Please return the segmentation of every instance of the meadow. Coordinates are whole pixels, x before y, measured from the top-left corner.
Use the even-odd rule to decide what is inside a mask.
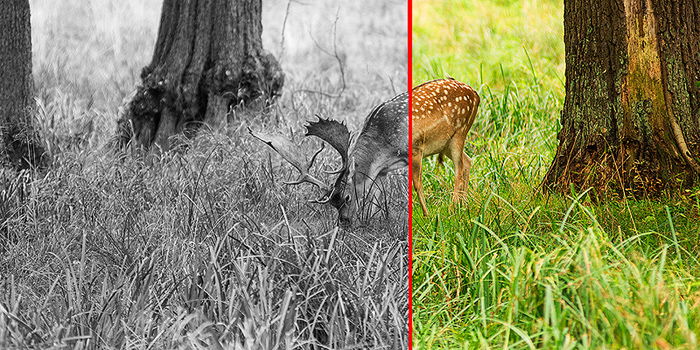
[[[405,1],[364,2],[263,0],[264,46],[279,59],[287,75],[282,97],[272,106],[232,116],[223,132],[201,131],[185,153],[169,153],[148,161],[110,147],[119,115],[153,52],[162,0],[31,1],[32,33],[37,106],[35,120],[51,161],[47,169],[3,175],[0,209],[0,348],[145,349],[200,348],[254,349],[407,348],[407,174],[389,176],[381,212],[359,219],[351,229],[338,228],[334,208],[306,202],[319,195],[310,185],[288,186],[282,183],[295,177],[296,171],[248,133],[247,128],[283,133],[302,143],[303,125],[317,113],[346,122],[352,130],[358,128],[372,107],[406,90],[407,67]],[[319,158],[315,172],[338,167],[339,158],[328,148]],[[306,139],[300,147],[310,154],[320,143]]]
[[[444,168],[437,168],[435,158],[424,162],[424,184],[430,215],[425,218],[418,205],[413,208],[413,349],[451,348],[572,349],[697,349],[700,330],[699,237],[700,227],[698,189],[693,189],[680,198],[643,199],[620,198],[594,203],[586,191],[560,195],[543,191],[540,184],[556,151],[560,112],[564,97],[563,3],[559,0],[414,0],[413,84],[450,76],[476,87],[483,101],[465,147],[473,162],[468,197],[463,204],[450,208],[450,193],[454,174],[449,160]]]

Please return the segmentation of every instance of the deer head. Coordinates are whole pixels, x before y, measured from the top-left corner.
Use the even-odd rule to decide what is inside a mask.
[[[349,224],[363,204],[369,204],[368,208],[372,208],[373,202],[366,200],[373,198],[372,193],[377,189],[375,185],[377,180],[392,171],[404,168],[408,165],[408,93],[403,93],[375,107],[367,116],[363,126],[354,138],[351,147],[351,134],[344,123],[319,117],[317,121],[310,121],[306,126],[306,136],[315,136],[324,141],[323,146],[311,158],[310,162],[306,162],[306,157],[300,153],[298,146],[282,136],[265,134],[251,131],[252,135],[266,143],[291,164],[301,173],[298,179],[290,184],[311,183],[320,189],[322,196],[312,202],[331,205],[338,210],[341,224],[345,225]],[[328,186],[308,173],[314,161],[326,143],[337,151],[341,159],[341,167],[328,173],[336,175],[332,186]]]
[[[274,150],[299,171],[300,175],[295,181],[286,184],[295,185],[309,183],[315,186],[323,193],[319,198],[309,201],[313,203],[328,204],[337,209],[341,224],[349,224],[357,209],[357,196],[359,192],[355,190],[354,181],[354,159],[351,159],[349,152],[351,135],[345,124],[334,120],[326,119],[317,116],[318,120],[309,122],[306,126],[306,136],[315,136],[324,141],[320,149],[313,154],[310,161],[306,162],[306,157],[299,151],[300,147],[281,135],[271,135],[249,130],[254,137],[264,142]],[[326,184],[309,173],[317,156],[325,147],[326,143],[337,151],[341,159],[341,165],[339,169],[326,172],[337,175],[332,186]]]

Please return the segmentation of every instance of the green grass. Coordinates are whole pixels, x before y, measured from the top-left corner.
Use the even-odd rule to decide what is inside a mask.
[[[466,151],[474,160],[467,201],[451,209],[450,197],[454,174],[449,161],[444,169],[436,168],[435,159],[425,159],[424,186],[430,213],[426,218],[416,206],[413,213],[413,296],[414,348],[503,348],[590,349],[697,348],[700,329],[699,237],[700,227],[697,191],[690,191],[682,198],[655,200],[614,200],[594,203],[585,192],[562,195],[543,193],[539,187],[556,149],[559,116],[564,96],[563,4],[559,1],[511,0],[455,1],[423,0],[414,2],[414,84],[448,75],[474,86],[482,97],[479,114],[467,140]]]
[[[3,173],[0,191],[0,348],[63,348],[138,349],[208,348],[255,349],[304,348],[405,348],[407,344],[407,260],[406,174],[389,177],[384,208],[376,217],[364,218],[351,229],[338,229],[335,209],[306,202],[318,195],[312,187],[282,185],[296,175],[293,169],[247,133],[247,128],[285,133],[300,141],[305,121],[318,113],[345,121],[355,130],[373,106],[403,91],[406,77],[405,3],[291,3],[287,17],[287,1],[264,1],[264,45],[279,58],[287,74],[285,92],[276,105],[233,117],[224,133],[202,132],[185,154],[168,154],[151,162],[109,149],[108,142],[114,136],[118,114],[152,53],[162,0],[31,1],[37,105],[36,121],[52,161],[46,172]],[[326,150],[316,171],[338,167],[334,152]],[[334,35],[345,75],[343,80],[333,50]],[[302,148],[311,153],[319,144],[306,140]],[[345,88],[340,98],[327,97]]]

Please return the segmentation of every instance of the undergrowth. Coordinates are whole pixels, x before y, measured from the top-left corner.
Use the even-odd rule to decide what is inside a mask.
[[[426,159],[423,181],[430,215],[425,218],[419,208],[413,209],[413,297],[414,348],[504,348],[589,349],[698,348],[699,319],[698,244],[700,225],[697,191],[689,191],[681,198],[593,201],[586,192],[559,195],[543,192],[540,185],[556,150],[559,118],[564,96],[563,2],[541,0],[489,1],[420,1],[414,3],[414,64],[414,84],[449,75],[476,88],[483,100],[465,148],[473,161],[468,197],[463,204],[452,206],[450,196],[454,173],[449,161],[446,168],[437,167],[434,159]]]

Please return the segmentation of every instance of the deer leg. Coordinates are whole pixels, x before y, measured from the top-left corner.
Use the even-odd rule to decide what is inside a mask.
[[[437,158],[436,170],[439,171],[445,170],[443,169],[445,168],[444,161],[444,156],[442,153],[438,153]]]
[[[422,158],[422,154],[414,151],[412,161],[412,181],[414,189],[418,197],[424,216],[428,216],[428,212],[426,202],[424,196],[421,178]]]
[[[372,164],[369,169],[369,174],[364,178],[363,192],[361,195],[362,201],[355,204],[363,203],[361,208],[363,213],[367,213],[368,217],[373,217],[375,214],[380,212],[382,207],[381,205],[382,199],[380,195],[382,192],[380,189],[382,185],[382,179],[386,176],[387,172],[383,171],[382,167],[375,164]]]
[[[456,137],[452,139],[449,148],[449,156],[453,161],[455,169],[454,187],[452,199],[453,203],[459,203],[463,198],[465,193],[464,192],[468,179],[471,162],[463,151],[465,137]]]
[[[468,189],[468,185],[470,176],[470,171],[472,164],[472,160],[464,151],[462,154],[462,164],[464,168],[463,171],[463,179],[461,192],[465,194]]]

